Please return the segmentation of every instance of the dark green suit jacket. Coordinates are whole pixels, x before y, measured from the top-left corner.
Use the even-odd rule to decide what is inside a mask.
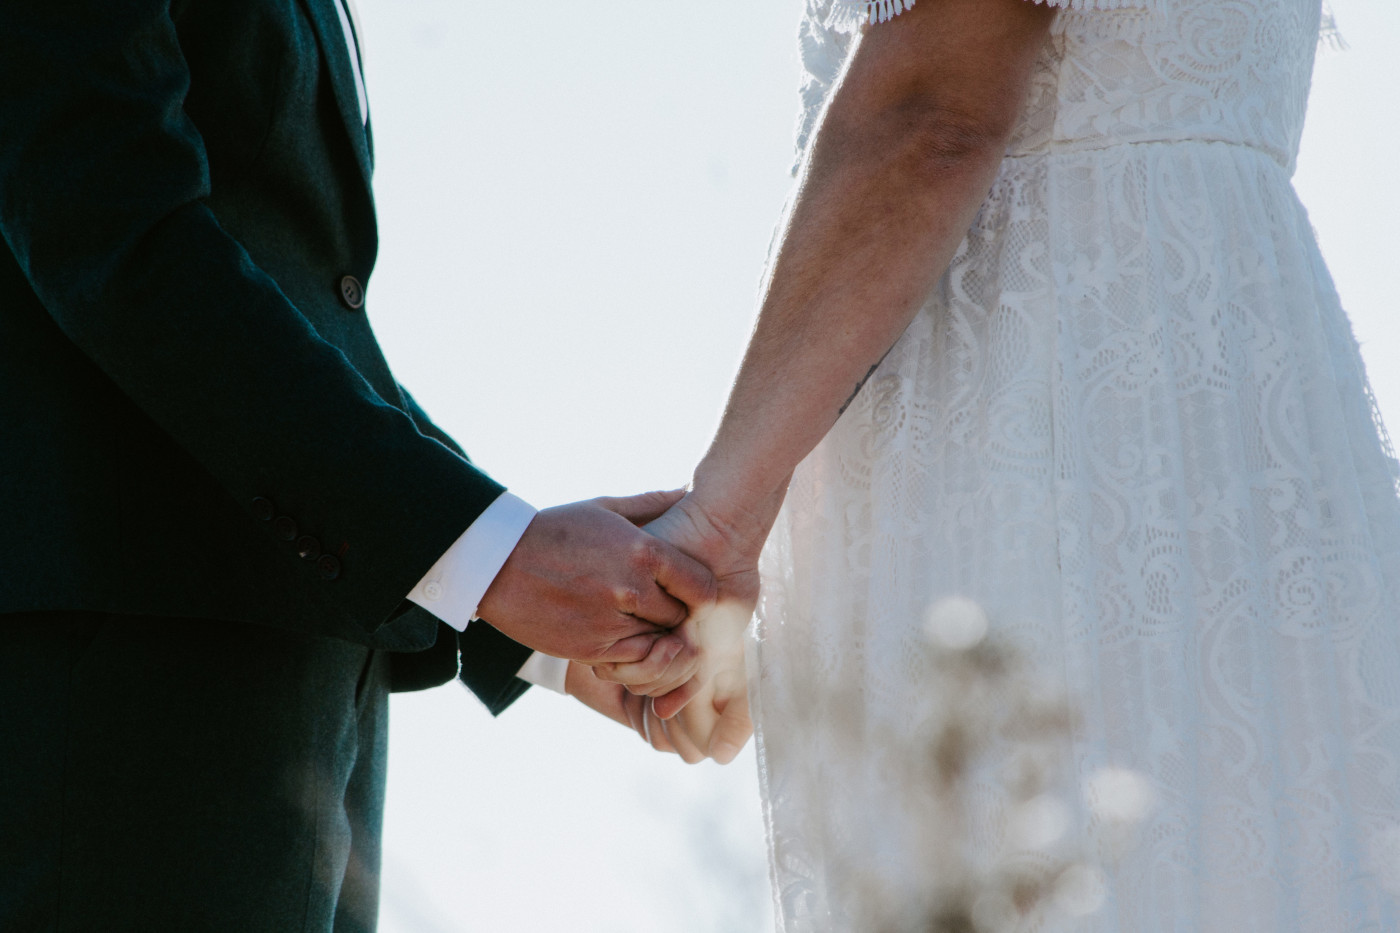
[[[260,623],[344,638],[396,652],[396,689],[443,683],[457,670],[458,636],[404,596],[503,488],[472,465],[396,382],[375,340],[354,282],[368,283],[377,250],[370,135],[360,118],[349,57],[333,0],[0,0],[0,593],[0,614],[39,610],[85,610]],[[525,688],[513,675],[530,652],[481,623],[461,638],[462,679],[497,712]]]

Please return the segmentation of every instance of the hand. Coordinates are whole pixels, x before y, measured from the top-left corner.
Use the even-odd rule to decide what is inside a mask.
[[[678,716],[668,721],[656,715],[649,698],[631,693],[623,686],[598,679],[593,668],[571,661],[566,676],[566,691],[589,707],[631,728],[658,751],[678,754],[691,765],[709,757],[721,764],[731,763],[746,742],[753,729],[748,710],[747,695],[743,681],[721,678],[714,681],[708,695],[694,702]]]
[[[694,612],[681,628],[701,648],[701,666],[694,676],[677,690],[651,692],[655,699],[644,707],[641,715],[630,713],[628,722],[657,748],[676,751],[688,762],[707,755],[722,763],[733,761],[754,730],[749,711],[742,639],[759,596],[758,556],[783,498],[780,494],[770,498],[757,512],[744,516],[742,521],[721,520],[692,492],[646,528],[706,563],[716,575],[717,599],[711,607]],[[611,680],[611,672],[599,671],[599,677]],[[630,691],[644,694],[647,690],[632,686]],[[624,704],[624,712],[636,706]]]
[[[606,666],[613,681],[652,690],[684,683],[698,670],[698,647],[683,633],[672,633],[695,610],[710,606],[715,596],[714,576],[698,562],[636,527],[674,502],[679,494],[652,493],[634,497],[588,500],[539,512],[481,600],[480,615],[508,637],[546,654]]]
[[[749,708],[747,683],[741,649],[737,667],[731,666],[719,671],[705,685],[697,696],[668,721],[655,714],[656,700],[650,700],[647,709],[657,722],[649,725],[650,731],[655,734],[657,724],[669,743],[688,761],[687,753],[706,756],[721,764],[728,764],[739,754],[754,730]]]
[[[569,662],[564,690],[590,708],[639,733],[643,739],[659,751],[673,753],[678,751],[669,741],[658,717],[651,711],[649,698],[631,693],[624,686],[597,678],[595,669],[578,662]],[[703,759],[702,755],[686,761],[690,763]]]

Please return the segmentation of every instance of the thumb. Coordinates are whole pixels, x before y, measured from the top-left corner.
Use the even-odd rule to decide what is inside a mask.
[[[600,497],[594,500],[598,505],[623,517],[634,524],[640,526],[655,520],[686,496],[686,490],[682,489],[647,492],[625,497]]]

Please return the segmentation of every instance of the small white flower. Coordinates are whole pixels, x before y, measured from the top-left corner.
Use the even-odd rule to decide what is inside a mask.
[[[1109,823],[1122,824],[1136,824],[1147,817],[1155,803],[1155,793],[1149,781],[1142,775],[1130,769],[1111,767],[1098,770],[1087,781],[1087,793],[1089,805],[1100,818]]]
[[[1070,825],[1071,815],[1067,806],[1053,795],[1041,794],[1017,806],[1012,813],[1008,830],[1009,839],[1014,848],[1031,851],[1048,849],[1063,837]]]
[[[980,605],[967,597],[947,597],[936,602],[926,611],[925,626],[928,637],[940,646],[955,651],[964,651],[973,648],[986,637],[989,624],[987,615]]]
[[[1091,866],[1083,864],[1073,864],[1060,874],[1054,885],[1054,895],[1057,905],[1066,912],[1074,916],[1086,916],[1100,910],[1106,898],[1106,881],[1101,871]]]

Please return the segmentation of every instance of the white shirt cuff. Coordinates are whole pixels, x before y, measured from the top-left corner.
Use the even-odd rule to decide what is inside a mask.
[[[569,662],[565,659],[557,658],[536,651],[520,669],[517,676],[525,681],[561,694],[566,694],[566,676]]]
[[[475,617],[482,598],[537,513],[534,508],[508,491],[500,495],[458,538],[406,597],[458,631],[463,631]]]
[[[506,491],[486,509],[451,546],[408,595],[409,599],[459,631],[464,631],[470,621],[474,621],[481,599],[517,544],[536,513],[534,507]],[[520,669],[517,676],[530,683],[564,694],[568,661],[535,652]]]

